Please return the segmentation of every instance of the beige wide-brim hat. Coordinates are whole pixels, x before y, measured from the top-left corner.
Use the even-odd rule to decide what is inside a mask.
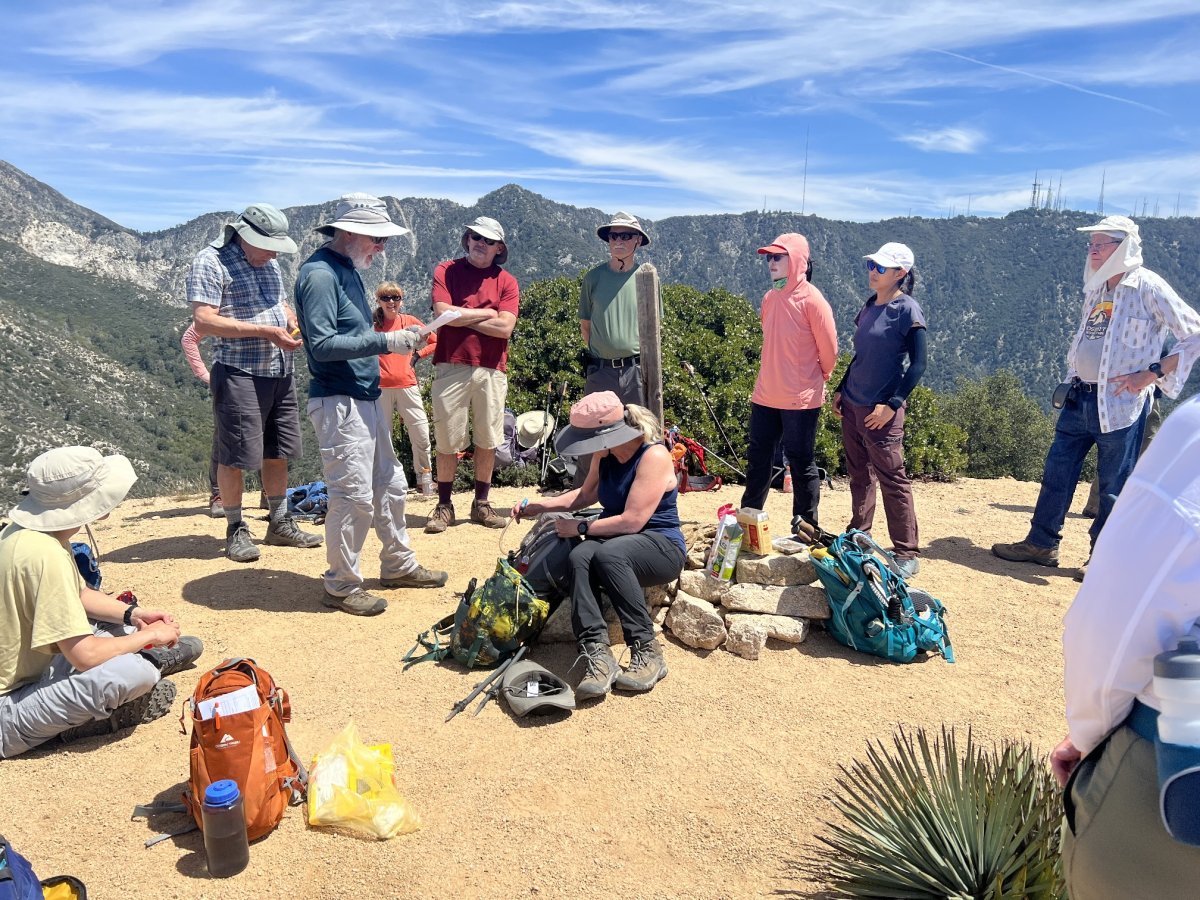
[[[615,213],[609,222],[597,228],[596,232],[598,237],[604,242],[608,242],[608,233],[612,228],[616,227],[636,232],[642,236],[641,246],[649,246],[651,242],[650,237],[640,224],[639,219],[626,212],[620,211]]]
[[[285,214],[270,204],[261,203],[248,206],[236,222],[226,224],[218,238],[210,244],[218,250],[231,242],[236,233],[244,242],[259,249],[281,253],[295,253],[298,247],[288,233],[289,223]]]
[[[313,229],[317,232],[332,237],[335,230],[339,230],[374,237],[394,237],[408,234],[410,230],[392,222],[385,203],[377,197],[363,193],[355,193],[345,194],[338,200],[333,219]]]
[[[1104,217],[1098,224],[1089,226],[1077,227],[1076,231],[1084,233],[1109,233],[1115,236],[1119,235],[1123,236],[1130,235],[1140,237],[1140,230],[1138,225],[1130,218],[1118,215]]]
[[[517,416],[515,425],[517,442],[523,448],[530,449],[541,445],[549,436],[553,434],[556,423],[555,418],[544,411],[533,410]]]
[[[493,261],[495,265],[501,266],[508,260],[508,250],[503,226],[495,219],[484,216],[479,216],[471,223],[466,226],[460,240],[461,247],[465,251],[469,251],[468,238],[468,233],[473,232],[487,239],[498,241],[502,244],[502,248]]]
[[[44,532],[60,531],[83,526],[107,515],[121,503],[137,478],[130,461],[123,455],[103,456],[92,447],[75,446],[52,449],[40,455],[31,462],[26,472],[27,495],[10,511],[9,518],[23,528]]]

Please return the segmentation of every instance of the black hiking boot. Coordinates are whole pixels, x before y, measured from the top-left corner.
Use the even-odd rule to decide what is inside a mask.
[[[609,692],[621,671],[608,645],[601,642],[591,642],[580,645],[580,654],[575,664],[584,661],[585,672],[575,692],[577,700],[587,700],[600,698]]]
[[[152,662],[159,669],[161,677],[166,677],[182,671],[190,667],[203,654],[203,644],[201,640],[193,636],[181,636],[174,647],[158,647],[142,650],[141,654]]]
[[[61,743],[70,743],[84,738],[107,735],[158,719],[170,711],[177,692],[175,683],[164,679],[157,682],[151,690],[142,696],[118,706],[109,717],[77,725],[59,734],[58,739]]]
[[[650,690],[669,673],[660,645],[656,640],[644,643],[636,641],[631,650],[631,658],[628,668],[615,679],[614,687],[618,690],[637,692],[645,692]]]

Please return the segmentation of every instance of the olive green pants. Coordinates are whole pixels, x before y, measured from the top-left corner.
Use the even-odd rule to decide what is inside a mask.
[[[1155,747],[1126,727],[1119,727],[1099,750],[1080,763],[1066,799],[1067,816],[1063,832],[1063,867],[1071,900],[1193,900],[1200,895],[1200,848],[1179,843],[1168,835],[1159,816]]]

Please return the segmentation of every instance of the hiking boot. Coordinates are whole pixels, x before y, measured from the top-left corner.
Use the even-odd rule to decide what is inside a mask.
[[[999,543],[992,545],[992,553],[1001,559],[1017,562],[1029,562],[1048,567],[1058,567],[1059,563],[1058,547],[1045,548],[1034,545],[1026,540],[1012,544]]]
[[[434,510],[424,529],[425,533],[434,534],[441,534],[449,527],[455,524],[456,519],[453,504],[443,504],[439,503]]]
[[[618,690],[637,692],[645,692],[650,690],[669,673],[660,645],[654,639],[646,643],[635,642],[631,651],[631,658],[628,668],[615,679],[614,687]]]
[[[429,570],[418,564],[416,568],[406,573],[389,578],[381,578],[380,583],[383,588],[435,588],[444,586],[448,579],[448,573],[444,571]]]
[[[209,509],[211,518],[224,518],[224,510],[221,498],[219,493],[213,491],[209,501]]]
[[[507,523],[507,519],[497,514],[489,501],[474,500],[472,504],[470,515],[470,520],[490,528],[504,528]]]
[[[231,560],[237,562],[252,562],[260,559],[260,551],[253,543],[249,529],[244,520],[227,526],[226,547],[226,556]]]
[[[1081,515],[1086,518],[1095,519],[1098,515],[1099,510],[1097,505],[1094,506],[1089,503],[1081,510]]]
[[[162,677],[175,674],[188,668],[203,654],[203,644],[201,640],[192,636],[181,636],[174,647],[158,647],[141,650],[141,655],[148,659],[158,668]]]
[[[269,545],[294,547],[308,549],[319,547],[323,542],[324,538],[320,535],[303,531],[298,527],[293,516],[289,514],[285,514],[276,521],[272,521],[269,525],[263,542]]]
[[[158,681],[151,690],[142,696],[118,706],[109,717],[81,724],[68,729],[59,734],[58,739],[63,744],[90,737],[110,735],[116,732],[150,722],[165,715],[170,711],[177,692],[175,683],[164,679]]]
[[[1079,568],[1074,577],[1075,582],[1083,582],[1086,575],[1088,566],[1090,563],[1090,556]]]
[[[577,700],[587,700],[600,698],[609,692],[621,671],[608,645],[600,642],[582,644],[575,664],[585,661],[585,673],[575,691]]]
[[[387,600],[359,588],[346,597],[339,597],[326,592],[322,601],[325,606],[338,609],[353,615],[366,616],[380,615],[387,607]]]
[[[894,564],[895,570],[899,572],[906,581],[911,579],[920,572],[920,561],[918,557],[911,557],[902,559],[894,559]]]

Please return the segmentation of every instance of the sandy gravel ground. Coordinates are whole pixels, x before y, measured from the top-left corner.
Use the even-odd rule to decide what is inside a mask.
[[[902,667],[852,653],[818,630],[799,647],[772,642],[757,662],[720,650],[699,654],[668,638],[669,677],[647,696],[613,696],[568,716],[514,719],[501,704],[443,725],[444,715],[480,678],[453,665],[426,663],[402,674],[400,660],[417,633],[451,610],[471,575],[487,576],[500,552],[498,533],[466,522],[437,537],[421,532],[433,501],[412,499],[408,524],[421,562],[451,572],[450,585],[438,591],[384,591],[392,606],[377,619],[355,618],[319,605],[324,552],[265,547],[258,563],[238,566],[222,558],[224,523],[202,515],[202,496],[128,502],[96,529],[107,590],[133,588],[145,604],[165,605],[207,644],[201,667],[176,676],[182,701],[203,671],[230,655],[255,656],[290,693],[295,717],[288,734],[307,759],[352,719],[366,740],[393,742],[401,790],[418,807],[423,830],[382,843],[307,828],[301,808],[290,809],[278,830],[253,846],[250,868],[230,880],[209,879],[199,832],[144,850],[143,840],[180,820],[129,821],[134,804],[177,796],[187,776],[187,740],[171,716],[106,741],[94,739],[0,762],[0,829],[45,875],[68,872],[84,878],[93,897],[232,898],[463,897],[820,897],[822,885],[809,869],[823,822],[836,815],[827,798],[839,763],[862,754],[868,738],[888,739],[898,724],[972,726],[978,738],[1025,738],[1045,753],[1063,734],[1060,621],[1074,594],[1073,567],[1086,557],[1088,520],[1070,516],[1059,570],[1003,563],[989,554],[991,542],[1023,538],[1038,485],[1011,481],[967,481],[916,486],[925,557],[917,584],[945,601],[958,662],[951,666],[937,658]],[[739,501],[740,489],[682,497],[684,519],[709,521],[720,503]],[[822,500],[823,523],[836,529],[848,521],[849,491],[840,483]],[[532,656],[561,675],[573,663],[573,647],[538,647]],[[777,529],[789,519],[790,497],[774,492],[767,505]],[[366,575],[373,575],[379,546],[373,535],[364,553]],[[514,546],[529,525],[519,522],[504,537],[504,551]],[[497,507],[519,500],[517,489],[495,489]]]

